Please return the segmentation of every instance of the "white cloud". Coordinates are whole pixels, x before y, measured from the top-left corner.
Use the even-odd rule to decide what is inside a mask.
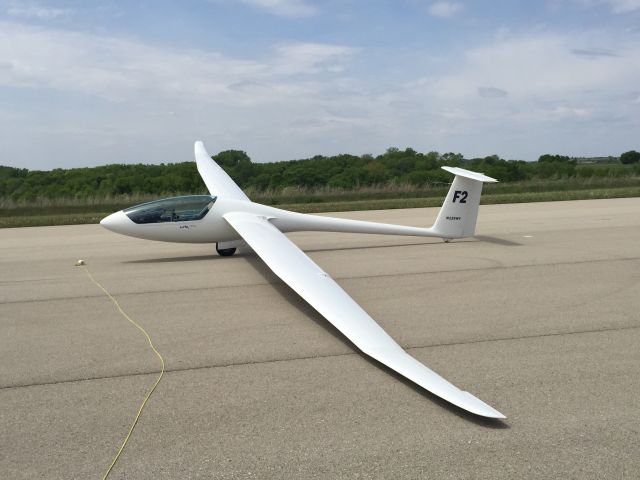
[[[459,3],[455,2],[443,1],[439,1],[432,4],[428,7],[428,11],[430,15],[437,17],[444,18],[450,18],[457,14],[463,9],[463,5]]]
[[[28,26],[7,22],[0,22],[0,85],[19,87],[50,88],[90,95],[116,101],[138,101],[156,95],[162,95],[164,99],[177,99],[184,101],[243,103],[273,102],[283,95],[295,95],[317,86],[310,80],[293,78],[302,75],[331,76],[344,69],[347,61],[357,50],[346,46],[315,43],[296,43],[278,45],[268,57],[256,60],[232,58],[220,54],[198,50],[172,50],[147,45],[133,40]]]
[[[275,71],[282,74],[289,74],[304,73],[308,74],[317,73],[324,69],[333,72],[339,72],[343,70],[344,62],[358,50],[350,47],[337,45],[313,43],[297,43],[295,44],[287,44],[277,47],[277,59],[274,65]]]
[[[179,49],[153,45],[135,39],[0,22],[0,85],[8,89],[0,108],[0,164],[23,162],[22,166],[59,166],[136,161],[179,161],[191,159],[190,144],[196,138],[205,139],[212,152],[228,148],[243,148],[257,161],[303,158],[317,154],[379,152],[392,145],[411,146],[419,150],[460,151],[468,156],[492,154],[533,159],[545,151],[572,154],[616,153],[617,146],[629,150],[640,128],[637,80],[640,76],[640,42],[636,36],[613,30],[556,33],[543,31],[503,33],[490,41],[471,47],[463,54],[452,54],[441,64],[426,52],[417,52],[410,62],[399,57],[394,65],[406,79],[405,85],[376,63],[377,53],[344,45],[317,43],[278,43],[252,59],[198,49]],[[11,89],[20,89],[20,95],[12,95]],[[432,72],[419,78],[417,72]]]
[[[352,113],[358,108],[351,92],[358,89],[343,79],[357,50],[348,46],[316,43],[280,43],[259,58],[243,59],[205,50],[165,48],[129,39],[0,21],[0,87],[22,89],[17,99],[29,98],[29,91],[43,98],[64,98],[64,104],[55,108],[35,101],[0,105],[0,128],[5,133],[0,141],[0,164],[11,162],[46,162],[50,165],[65,166],[76,164],[139,161],[150,155],[148,160],[163,161],[189,160],[183,154],[195,138],[211,139],[212,149],[244,148],[258,161],[282,159],[307,155],[310,145],[316,144],[316,151],[341,150],[339,143],[368,122],[366,112]],[[19,147],[26,142],[41,150],[25,159]],[[150,143],[158,150],[147,155],[139,144]],[[295,134],[300,141],[281,141]],[[324,137],[330,129],[333,133],[328,143]],[[4,112],[14,121],[4,120]]]
[[[62,8],[44,7],[37,4],[30,4],[27,2],[23,2],[19,3],[10,3],[8,7],[6,7],[6,14],[10,16],[24,18],[33,18],[43,20],[49,20],[67,17],[71,16],[75,12],[71,9],[67,8]]]
[[[583,108],[579,108],[563,106],[558,106],[548,111],[549,115],[555,117],[559,119],[563,119],[569,117],[588,117],[591,113],[589,109]]]
[[[125,99],[132,95],[159,91],[168,94],[190,91],[194,94],[210,94],[223,91],[226,82],[240,75],[249,75],[261,70],[262,66],[256,63],[227,59],[219,55],[200,52],[178,52],[166,51],[129,40],[104,37],[96,35],[20,25],[5,22],[0,25],[0,61],[9,67],[2,72],[0,84],[21,87],[42,87],[82,93],[110,99]],[[190,72],[186,76],[181,72]]]
[[[506,91],[496,87],[478,87],[478,93],[481,97],[486,98],[500,98],[505,97],[509,94]]]
[[[571,53],[580,57],[592,59],[596,59],[600,57],[614,57],[618,55],[610,50],[598,48],[580,48],[578,49],[571,49]]]
[[[313,16],[317,13],[317,9],[304,0],[239,0],[243,3],[262,9],[271,14],[292,18],[307,17]]]
[[[607,33],[561,34],[540,32],[540,33],[516,35],[469,50],[457,72],[437,78],[433,86],[437,95],[447,98],[469,98],[475,95],[478,88],[498,83],[511,96],[534,96],[543,97],[563,95],[573,96],[587,90],[622,87],[631,87],[634,78],[640,77],[640,45],[607,46],[616,42]],[[602,44],[606,46],[586,49],[582,45]],[[614,54],[618,50],[623,50],[622,55]]]
[[[603,2],[609,5],[614,13],[625,13],[634,11],[640,9],[640,0],[603,0]]]
[[[630,101],[638,93],[637,80],[640,76],[640,42],[618,36],[609,30],[562,34],[538,31],[531,33],[518,33],[468,50],[464,57],[455,59],[449,72],[432,74],[407,85],[416,103],[422,103],[433,115],[425,115],[425,122],[434,124],[431,136],[442,139],[451,138],[463,143],[470,143],[473,149],[491,153],[491,144],[510,155],[517,151],[526,158],[535,159],[542,149],[573,154],[595,152],[606,153],[612,140],[630,142],[635,129],[640,128],[638,107]],[[500,98],[489,102],[487,98]]]
[[[555,0],[560,3],[571,2],[569,3],[580,4],[587,7],[602,6],[607,6],[614,14],[620,14],[632,12],[640,9],[640,0]]]
[[[640,9],[640,0],[610,0],[607,2],[611,5],[613,13],[625,13],[634,11]]]

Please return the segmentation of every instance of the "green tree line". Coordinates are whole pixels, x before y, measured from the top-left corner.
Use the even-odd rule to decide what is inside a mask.
[[[354,155],[318,156],[308,159],[266,163],[254,163],[245,152],[236,150],[223,151],[212,157],[243,188],[255,191],[278,191],[290,187],[316,188],[329,187],[346,190],[369,186],[396,184],[423,186],[451,182],[451,176],[439,168],[444,165],[458,166],[482,172],[503,182],[512,182],[536,179],[549,179],[627,176],[640,174],[640,153],[633,151],[622,154],[620,163],[601,165],[581,165],[569,157],[557,155],[542,155],[537,162],[506,160],[494,155],[482,158],[464,159],[461,154],[432,152],[421,153],[409,148],[403,149],[391,148],[381,155]],[[27,201],[39,198],[106,198],[130,194],[157,195],[206,192],[206,188],[199,176],[194,161],[170,164],[112,164],[103,166],[42,171],[0,166],[0,197],[17,201]]]

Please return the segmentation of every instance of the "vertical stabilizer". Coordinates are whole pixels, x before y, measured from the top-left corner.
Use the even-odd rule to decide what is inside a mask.
[[[432,229],[437,234],[445,239],[466,237],[474,235],[483,182],[497,182],[497,180],[482,174],[460,168],[444,166],[441,168],[456,175]]]

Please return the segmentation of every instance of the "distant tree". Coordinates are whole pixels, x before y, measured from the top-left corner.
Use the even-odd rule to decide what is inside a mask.
[[[621,155],[620,158],[621,163],[626,164],[631,164],[640,162],[640,152],[634,151],[636,150],[632,150],[627,152],[626,152]]]
[[[544,154],[539,157],[538,162],[541,163],[554,163],[554,162],[571,164],[575,165],[577,162],[576,160],[571,158],[568,156],[558,155]]]
[[[227,150],[219,153],[219,154],[212,156],[213,160],[222,167],[235,167],[239,165],[247,163],[252,163],[249,157],[244,151],[236,150]]]
[[[483,158],[483,163],[486,165],[495,165],[501,162],[503,162],[498,155],[494,154],[494,155],[487,156]]]
[[[441,158],[444,163],[449,166],[457,166],[461,165],[463,159],[463,155],[459,153],[448,152],[448,153],[443,154]]]
[[[538,162],[508,161],[496,155],[467,159],[458,153],[418,152],[411,148],[400,149],[393,147],[378,156],[367,154],[358,156],[347,154],[328,156],[317,155],[311,158],[267,163],[253,163],[245,152],[237,150],[224,151],[213,157],[242,188],[251,187],[254,191],[277,190],[302,187],[313,188],[327,186],[348,189],[366,186],[409,183],[417,186],[450,183],[452,179],[450,174],[440,169],[441,165],[458,166],[482,172],[501,181],[507,182],[549,178],[554,179],[623,176],[640,174],[640,153],[633,151],[625,152],[619,159],[629,167],[616,164],[602,165],[592,168],[587,165],[576,166],[576,159],[567,156],[546,154],[541,156]],[[0,206],[5,199],[19,201],[40,198],[99,198],[136,194],[154,196],[165,196],[207,192],[206,187],[198,174],[195,161],[175,164],[114,164],[88,168],[60,169],[41,171],[0,166]]]
[[[243,187],[248,184],[248,182],[254,172],[254,168],[250,158],[244,151],[234,150],[226,150],[228,151],[223,151],[216,155],[212,156],[213,160],[225,170],[239,185]]]
[[[373,184],[379,183],[383,183],[387,179],[385,166],[380,161],[376,161],[372,159],[364,167],[364,169],[367,173],[369,178]]]
[[[428,183],[429,179],[429,172],[425,171],[413,171],[406,176],[406,180],[411,184],[419,186]]]

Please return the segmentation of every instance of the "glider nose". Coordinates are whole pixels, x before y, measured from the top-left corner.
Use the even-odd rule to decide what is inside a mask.
[[[129,219],[122,210],[109,215],[101,220],[100,223],[103,227],[109,230],[117,233],[121,233],[125,227]]]

